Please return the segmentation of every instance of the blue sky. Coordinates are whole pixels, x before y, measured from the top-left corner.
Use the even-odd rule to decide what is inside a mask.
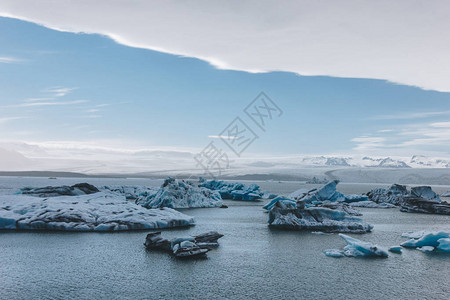
[[[307,76],[286,72],[253,73],[219,69],[200,59],[185,57],[122,45],[103,35],[62,32],[12,18],[0,18],[0,139],[3,143],[14,142],[49,144],[86,145],[126,149],[164,149],[197,151],[203,149],[212,139],[208,136],[217,135],[237,116],[254,126],[242,111],[262,90],[284,111],[283,115],[269,123],[266,133],[254,127],[255,132],[261,137],[248,148],[248,153],[272,155],[297,154],[350,154],[403,155],[422,154],[448,157],[450,153],[450,94],[392,83],[385,80]]]

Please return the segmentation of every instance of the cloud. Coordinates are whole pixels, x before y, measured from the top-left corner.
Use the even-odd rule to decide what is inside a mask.
[[[0,124],[6,123],[7,122],[21,119],[25,119],[25,117],[0,117]]]
[[[385,79],[395,83],[406,84],[441,91],[450,91],[450,36],[446,33],[450,27],[450,19],[447,15],[450,5],[448,1],[405,0],[391,1],[358,1],[354,0],[340,1],[284,1],[282,5],[277,1],[133,1],[133,6],[125,1],[99,0],[95,1],[45,0],[0,0],[0,15],[31,21],[60,31],[95,33],[109,36],[120,44],[202,59],[219,68],[241,70],[250,72],[287,71],[305,75],[324,75],[342,77]]]
[[[22,62],[22,60],[14,57],[0,57],[0,63],[17,63]]]
[[[66,95],[76,89],[77,88],[56,87],[54,88],[50,88],[43,91],[49,93],[53,94],[54,97],[62,97]]]
[[[400,120],[413,119],[424,118],[440,116],[450,115],[450,111],[446,110],[448,111],[439,111],[417,112],[411,112],[395,114],[387,115],[382,115],[374,116],[367,119],[371,120]]]
[[[72,105],[84,103],[88,102],[88,100],[76,100],[72,101],[65,101],[41,102],[27,102],[15,105],[9,106],[12,107],[28,107],[47,106],[59,106]]]
[[[351,139],[356,145],[353,149],[360,152],[371,151],[378,151],[381,153],[387,153],[398,152],[404,154],[408,151],[410,154],[423,153],[423,151],[434,152],[440,152],[448,155],[450,147],[450,122],[433,122],[435,123],[411,124],[403,125],[396,129],[394,134],[390,132],[384,132],[378,131],[378,134],[373,136],[362,136]],[[383,135],[383,133],[390,133],[387,135]]]

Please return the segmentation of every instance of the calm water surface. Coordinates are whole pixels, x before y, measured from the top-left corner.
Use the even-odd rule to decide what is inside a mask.
[[[193,235],[214,229],[224,234],[219,248],[208,253],[208,258],[184,261],[177,260],[165,253],[148,251],[142,246],[147,232],[94,233],[0,232],[0,299],[62,299],[73,298],[106,299],[162,299],[169,298],[192,299],[282,299],[286,298],[309,299],[450,299],[450,255],[441,253],[423,253],[419,251],[405,249],[402,255],[393,254],[387,259],[330,258],[323,255],[323,250],[330,248],[342,248],[345,244],[336,234],[320,235],[308,233],[272,230],[267,227],[267,214],[260,209],[264,203],[227,202],[229,209],[191,209],[182,211],[195,217],[197,225],[188,229],[165,230],[162,235],[169,237]],[[373,233],[353,236],[387,248],[406,240],[400,236],[402,232],[414,230],[450,230],[450,217],[402,213],[395,209],[363,209],[364,219],[375,226]],[[87,180],[73,179],[50,180],[31,178],[0,178],[0,193],[9,193],[21,186],[31,185],[40,186],[50,184],[71,184]],[[260,182],[263,187],[275,193],[288,193],[305,185],[297,183]],[[147,184],[158,185],[161,181],[110,179],[88,179],[92,184]],[[356,193],[368,191],[373,185],[348,185],[340,185],[340,190],[346,193]],[[438,187],[444,191],[449,187]]]

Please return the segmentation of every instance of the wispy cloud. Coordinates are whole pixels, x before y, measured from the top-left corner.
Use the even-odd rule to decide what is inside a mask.
[[[450,115],[450,110],[446,110],[448,111],[440,111],[418,112],[412,112],[396,114],[388,115],[381,115],[370,117],[367,119],[374,120],[400,120],[409,119],[426,118],[430,117],[441,116]]]
[[[23,60],[18,58],[12,57],[0,57],[0,63],[18,63],[23,61]]]
[[[230,140],[233,139],[237,139],[237,137],[235,136],[228,136],[214,135],[210,135],[207,137],[211,138],[220,139],[226,139]]]
[[[15,105],[9,106],[12,107],[29,107],[48,106],[59,106],[72,105],[84,103],[88,102],[88,100],[76,100],[72,101],[62,101],[42,102],[27,102]]]
[[[62,97],[66,95],[74,90],[78,89],[76,88],[58,87],[54,87],[44,90],[44,92],[45,92],[53,94],[54,97]]]
[[[0,124],[6,123],[7,122],[21,119],[25,119],[25,117],[0,117]]]

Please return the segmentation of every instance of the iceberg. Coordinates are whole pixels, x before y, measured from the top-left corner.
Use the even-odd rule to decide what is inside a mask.
[[[303,198],[308,195],[309,195],[313,192],[317,191],[317,189],[307,189],[304,188],[297,190],[292,193],[288,195],[288,198],[296,200],[299,200]]]
[[[388,252],[374,244],[368,242],[364,242],[359,240],[343,234],[338,235],[348,244],[344,248],[344,255],[352,257],[388,257]]]
[[[312,204],[313,204],[326,201],[335,202],[344,202],[345,198],[344,194],[341,193],[336,190],[336,187],[339,182],[340,181],[336,180],[330,182],[324,186],[319,190],[312,194],[309,194],[304,197],[300,199],[298,199],[305,203]]]
[[[75,196],[64,196],[44,198],[21,195],[12,195],[0,196],[0,229],[27,230],[48,230],[71,231],[118,231],[181,227],[189,226],[194,224],[193,218],[170,208],[156,209],[147,209],[128,201],[122,196],[99,192],[94,194]]]
[[[269,226],[276,228],[296,230],[306,230],[311,231],[334,232],[366,233],[372,230],[373,226],[364,222],[360,218],[354,217],[343,211],[320,207],[305,207],[304,202],[297,202],[295,207],[289,202],[277,201],[269,212]]]
[[[326,249],[328,250],[324,250],[324,254],[329,257],[340,258],[345,256],[343,252],[344,251],[341,251],[337,249]]]
[[[435,247],[429,246],[424,246],[416,249],[419,250],[423,252],[431,252],[435,250]]]
[[[412,232],[401,235],[404,237],[414,237],[409,240],[402,243],[401,246],[411,248],[416,248],[431,247],[436,248],[442,251],[449,252],[450,250],[448,244],[448,240],[450,237],[450,232],[446,232],[442,231],[438,232],[431,232],[421,231],[416,233]],[[425,251],[427,251],[431,248],[425,248]]]
[[[438,244],[437,249],[444,252],[450,252],[450,238],[442,238],[438,240]]]
[[[86,195],[96,193],[100,191],[94,186],[87,183],[80,183],[72,186],[50,186],[39,188],[35,188],[27,187],[20,190],[19,194],[34,196],[39,197],[47,197],[70,196],[75,196]]]
[[[127,200],[135,201],[140,198],[143,197],[149,197],[152,195],[156,194],[158,192],[159,188],[155,187],[141,186],[126,186],[113,185],[109,186],[104,186],[99,188],[99,190],[120,195],[125,196]]]
[[[391,252],[401,254],[402,252],[402,247],[400,246],[393,246],[388,249]]]
[[[182,208],[205,207],[221,207],[223,203],[221,196],[217,191],[213,191],[205,187],[198,187],[189,181],[173,179],[169,177],[164,182],[156,193],[151,193],[140,196],[135,202],[143,207],[150,208],[166,207],[173,208]]]
[[[368,195],[369,199],[377,203],[388,203],[400,206],[400,210],[403,212],[420,213],[439,214],[450,215],[450,203],[441,200],[439,196],[428,186],[420,186],[411,188],[410,193],[405,186],[394,184],[388,189],[375,189],[369,192]]]
[[[378,203],[371,201],[362,201],[360,202],[353,202],[348,204],[349,206],[354,207],[377,208],[394,208],[398,207],[394,205],[389,203]]]
[[[446,191],[448,192],[445,192],[440,196],[445,197],[450,197],[450,191]]]
[[[345,199],[344,202],[348,203],[352,203],[365,201],[369,201],[369,199],[367,195],[353,194],[349,195],[345,195]]]
[[[278,202],[282,202],[286,205],[291,205],[294,209],[296,206],[296,201],[292,199],[281,196],[278,196],[270,201],[270,202],[263,206],[263,209],[270,210],[272,209],[274,205]]]
[[[374,189],[367,194],[368,198],[372,201],[376,203],[388,203],[396,205],[400,205],[403,201],[403,197],[409,194],[405,185],[394,184],[388,189],[380,188]]]
[[[209,232],[192,237],[182,238],[176,238],[170,241],[161,237],[161,232],[150,233],[146,236],[146,240],[144,244],[147,249],[158,250],[166,251],[172,253],[175,257],[179,258],[183,258],[199,256],[203,256],[209,251],[213,248],[220,246],[219,245],[217,240],[224,236],[214,231]]]
[[[210,180],[208,181],[201,178],[200,180],[199,187],[207,188],[208,189],[219,192],[222,199],[238,200],[245,201],[255,201],[264,197],[269,198],[275,196],[271,194],[262,192],[259,186],[255,184],[251,184],[247,186],[241,183],[235,182],[227,182],[219,180]]]

